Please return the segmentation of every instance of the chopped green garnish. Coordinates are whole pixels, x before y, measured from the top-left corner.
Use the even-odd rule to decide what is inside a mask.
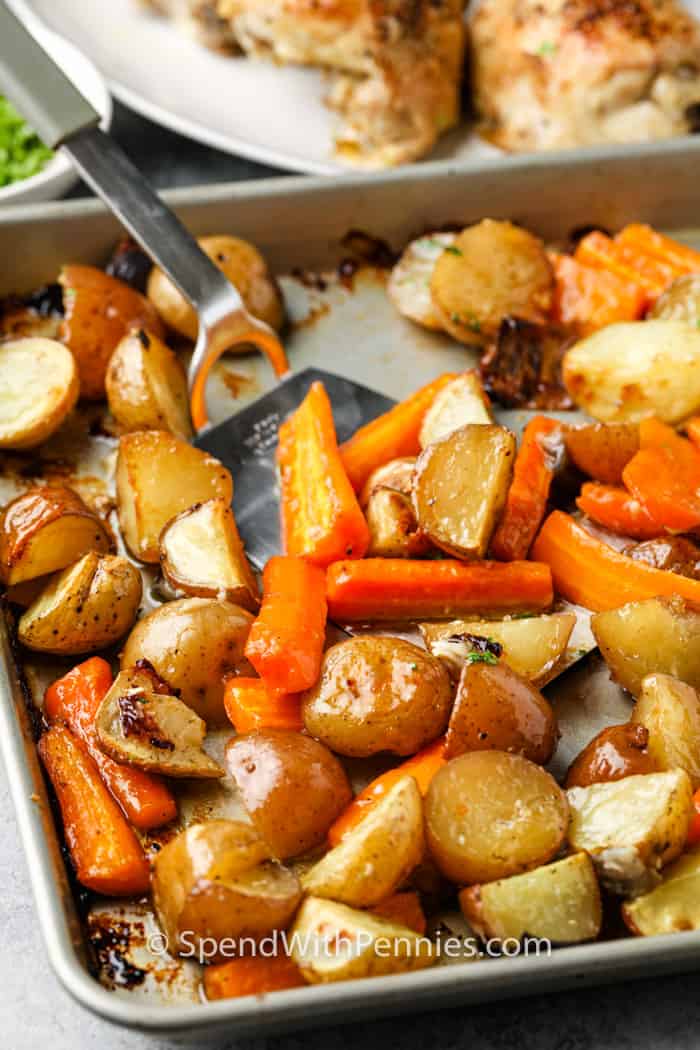
[[[0,95],[0,188],[33,176],[40,172],[53,155],[52,151],[42,143],[37,134],[31,129],[6,98]]]
[[[557,45],[549,41],[544,41],[537,47],[537,53],[541,56],[546,56],[555,54],[557,50]]]
[[[476,315],[470,313],[465,316],[455,312],[451,314],[451,321],[455,324],[461,324],[467,327],[473,332],[478,333],[481,331],[481,324]]]
[[[700,329],[700,318],[699,318],[697,319],[696,320],[696,327]]]
[[[468,653],[465,659],[466,663],[471,664],[480,662],[492,665],[498,664],[498,657],[491,652],[487,650],[485,651],[475,651]]]
[[[445,251],[451,254],[461,257],[463,254],[461,250],[457,247],[453,245],[450,245],[445,248]]]

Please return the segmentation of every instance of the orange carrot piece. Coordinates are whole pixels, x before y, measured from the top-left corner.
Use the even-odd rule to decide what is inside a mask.
[[[327,573],[327,592],[329,616],[338,622],[397,621],[419,619],[449,619],[463,614],[482,613],[506,614],[516,612],[536,612],[548,608],[553,600],[551,576],[547,567],[530,561],[515,561],[508,563],[492,561],[463,562],[449,559],[424,561],[404,559],[369,558],[361,561],[343,561],[330,566]]]
[[[513,561],[525,558],[544,517],[557,459],[555,450],[547,447],[548,438],[551,442],[562,432],[560,422],[547,417],[535,416],[525,429],[514,467],[513,478],[501,519],[491,541],[491,554],[502,561]]]
[[[355,490],[359,493],[372,471],[393,459],[417,455],[420,451],[419,434],[423,419],[438,392],[450,382],[458,377],[458,373],[445,373],[417,391],[404,401],[359,429],[353,436],[339,448],[348,477]]]
[[[700,452],[700,416],[695,416],[686,425],[687,436],[695,448]]]
[[[88,753],[68,729],[62,726],[53,726],[40,738],[38,750],[54,789],[62,815],[66,842],[79,882],[88,889],[107,896],[139,895],[147,892],[150,884],[149,865],[137,837],[101,779],[97,767]]]
[[[343,557],[363,558],[369,544],[369,529],[345,470],[338,448],[330,401],[322,384],[317,382],[312,385],[302,404],[280,427],[277,457],[280,470],[283,549],[287,555],[304,557],[321,568]]]
[[[696,530],[700,525],[700,453],[690,441],[680,435],[671,427],[655,419],[640,422],[640,449],[623,469],[623,481],[628,490],[640,501],[652,517],[670,531],[686,532]]]
[[[261,995],[271,992],[304,986],[305,982],[299,969],[291,957],[286,954],[274,955],[241,956],[219,964],[210,965],[205,968],[203,981],[206,998],[210,1001],[254,995]]]
[[[618,233],[615,238],[616,243],[621,244],[651,256],[668,264],[680,273],[693,273],[700,272],[700,253],[686,245],[657,232],[650,226],[643,224],[630,224]]]
[[[95,718],[101,702],[112,684],[112,675],[109,663],[98,657],[93,657],[74,668],[64,676],[50,685],[46,691],[44,702],[44,712],[50,722],[64,722],[85,747],[95,763],[105,784],[122,808],[128,820],[140,830],[149,830],[166,824],[177,816],[177,804],[170,790],[161,778],[113,760],[100,749],[95,728]]]
[[[584,527],[565,512],[554,511],[546,520],[532,549],[532,556],[550,566],[556,591],[560,596],[594,611],[617,608],[625,603],[660,596],[680,595],[690,602],[700,603],[700,582],[669,571],[657,569],[617,551],[586,531]]]
[[[582,486],[581,493],[576,502],[578,507],[595,522],[610,531],[633,539],[644,540],[652,539],[664,534],[665,530],[652,516],[643,504],[622,487],[590,482]]]
[[[327,612],[325,574],[321,569],[300,558],[284,556],[270,558],[263,572],[263,599],[259,613],[251,628],[244,653],[267,684],[276,690],[288,693],[295,693],[312,686],[318,678],[325,639],[325,629]]]
[[[424,748],[406,761],[382,774],[369,783],[340,815],[331,826],[328,833],[328,840],[331,846],[335,846],[350,832],[402,777],[409,775],[414,777],[422,795],[425,795],[434,776],[446,762],[444,736]]]
[[[421,904],[419,895],[415,890],[395,893],[376,904],[371,910],[373,914],[413,930],[421,935],[425,934],[427,926],[426,918]]]
[[[262,679],[242,677],[230,677],[226,682],[224,692],[224,706],[228,717],[238,733],[245,733],[264,728],[286,729],[300,731],[303,727],[300,709],[300,700],[299,695],[277,691],[266,684]]]
[[[574,257],[583,264],[610,271],[625,280],[634,282],[643,289],[646,294],[647,305],[651,304],[680,273],[668,264],[615,241],[598,231],[594,231],[579,241]]]
[[[550,252],[549,257],[554,269],[556,279],[553,306],[553,320],[563,324],[576,324],[583,334],[589,334],[612,323],[636,320],[642,316],[647,300],[645,293],[637,282],[624,279],[614,272],[584,264],[572,256]]]

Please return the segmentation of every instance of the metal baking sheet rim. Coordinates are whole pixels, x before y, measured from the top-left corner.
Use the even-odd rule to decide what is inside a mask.
[[[523,995],[533,992],[697,968],[700,958],[700,931],[577,946],[556,950],[549,956],[471,962],[406,974],[275,992],[266,996],[191,1006],[137,1006],[102,987],[89,973],[80,928],[35,748],[21,684],[0,665],[0,749],[6,768],[42,932],[52,967],[67,991],[81,1004],[110,1022],[146,1031],[197,1038],[210,1035],[289,1030],[354,1019]],[[505,166],[485,163],[479,171],[433,164],[380,176],[347,176],[336,180],[288,178],[176,191],[166,197],[184,211],[217,204],[270,203],[302,197],[354,196],[366,204],[370,193],[412,184],[422,189],[446,180],[467,183],[492,177],[514,182],[522,175],[583,172],[603,176],[599,163],[610,164],[607,174],[658,159],[656,151],[634,146],[623,158],[618,151],[586,151],[573,157],[515,159]],[[9,208],[0,213],[0,230],[23,222],[65,225],[104,218],[104,209],[94,201]],[[678,143],[664,153],[680,162],[675,174],[688,193],[697,170],[695,152]],[[664,196],[681,227],[675,208],[687,203],[671,193]],[[0,648],[9,654],[10,644],[4,622],[0,629]],[[691,226],[696,216],[683,212]]]

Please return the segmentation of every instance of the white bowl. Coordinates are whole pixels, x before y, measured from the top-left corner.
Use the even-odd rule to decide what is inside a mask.
[[[75,85],[102,116],[100,124],[104,130],[108,130],[112,117],[112,101],[104,80],[92,62],[69,41],[31,20],[31,31],[50,53]],[[40,172],[35,175],[0,188],[0,206],[43,202],[57,199],[65,194],[78,180],[78,175],[67,157],[57,152]]]

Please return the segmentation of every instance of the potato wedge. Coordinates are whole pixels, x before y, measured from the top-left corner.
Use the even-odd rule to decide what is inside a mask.
[[[419,436],[420,445],[423,450],[429,445],[447,436],[455,430],[467,424],[485,424],[494,423],[490,402],[476,370],[470,370],[457,377],[440,390],[425,414]]]
[[[7,504],[0,520],[0,574],[4,583],[12,585],[57,571],[70,565],[89,551],[104,554],[112,549],[112,541],[104,525],[75,492],[68,488],[45,486],[30,489]]]
[[[164,527],[159,540],[161,570],[164,576],[175,590],[190,595],[202,597],[222,597],[252,611],[259,606],[259,590],[257,580],[247,559],[229,501],[219,498],[196,504],[175,517]]]
[[[367,557],[410,558],[420,557],[428,552],[432,546],[428,538],[419,530],[413,506],[410,498],[395,490],[388,488],[378,488],[373,491],[365,507],[365,516],[370,534],[370,542],[367,552]]]
[[[417,460],[414,479],[413,504],[420,528],[434,544],[453,556],[465,559],[483,558],[506,499],[511,479],[516,447],[515,437],[505,428],[491,424],[468,424],[427,447]]]
[[[130,331],[119,343],[110,358],[105,379],[106,392],[110,410],[122,432],[145,430],[165,430],[185,440],[191,438],[192,430],[189,414],[189,401],[185,371],[176,354],[160,339],[143,329]]]
[[[36,651],[59,654],[80,654],[93,652],[117,642],[134,625],[142,595],[142,582],[140,573],[125,557],[100,555],[91,550],[74,564],[58,573],[22,615],[18,625],[18,638],[26,647]]]
[[[673,320],[685,322],[697,328],[700,323],[700,276],[696,273],[689,273],[676,278],[654,303],[647,314],[647,319],[654,319]]]
[[[422,859],[424,848],[422,797],[413,776],[405,776],[398,781],[356,827],[301,878],[302,887],[307,894],[317,897],[329,898],[357,908],[370,908],[395,891]]]
[[[312,984],[408,972],[425,968],[437,961],[437,952],[429,939],[408,928],[334,901],[309,896],[301,906],[289,936],[293,958],[306,980]]]
[[[151,675],[135,667],[119,673],[100,705],[95,720],[97,734],[101,748],[115,760],[141,769],[171,777],[204,778],[222,777],[225,771],[202,749],[207,724],[177,697],[155,690]]]
[[[458,678],[470,653],[476,651],[482,639],[495,641],[501,648],[500,660],[539,688],[556,676],[558,666],[565,654],[576,620],[575,614],[563,612],[522,618],[493,621],[478,620],[474,621],[457,620],[444,623],[422,623],[418,625],[429,651],[443,662],[453,678]]]
[[[252,244],[233,236],[219,235],[198,238],[199,246],[237,289],[251,313],[277,330],[281,329],[284,319],[284,304],[278,287],[268,270],[265,260]],[[147,296],[167,326],[192,341],[196,340],[198,327],[196,312],[163,272],[157,267],[152,270],[147,283]]]
[[[569,842],[575,850],[584,850],[591,855],[602,883],[611,891],[627,897],[646,892],[658,882],[660,869],[680,854],[686,841],[691,812],[692,784],[684,770],[676,769],[671,771],[630,776],[620,780],[569,789],[567,793],[570,810]]]
[[[127,546],[134,556],[147,563],[159,563],[159,538],[164,526],[174,517],[195,504],[213,498],[220,498],[230,505],[234,491],[231,476],[218,460],[165,431],[136,431],[120,438],[116,472],[117,507],[120,525]]]
[[[458,234],[447,232],[434,232],[421,237],[409,243],[391,272],[387,285],[387,294],[400,314],[430,330],[442,330],[442,326],[436,315],[430,292],[430,283],[436,262],[446,248],[453,244]]]
[[[622,470],[639,449],[639,426],[635,423],[592,423],[580,426],[564,428],[564,436],[566,451],[576,467],[591,478],[603,483],[618,485],[622,484]]]
[[[659,673],[672,675],[696,688],[700,688],[700,611],[678,596],[670,598],[659,597],[626,604],[618,608],[594,614],[591,620],[591,627],[601,652],[615,680],[635,696],[639,695],[643,680],[648,674]]]
[[[416,457],[404,457],[392,460],[374,470],[363,487],[360,497],[360,506],[365,509],[373,493],[379,489],[387,489],[399,492],[405,496],[410,497],[413,485],[413,479]]]
[[[79,392],[78,372],[75,360],[67,348],[55,340],[35,337],[8,341],[0,344],[0,448],[23,449],[35,447],[53,434],[63,422],[76,403]]]
[[[576,404],[595,419],[604,422],[636,422],[652,414],[668,423],[678,423],[700,410],[700,331],[681,321],[653,320],[649,321],[613,324],[576,343],[564,355],[562,375],[567,390]]]
[[[581,852],[523,874],[462,890],[459,896],[462,911],[471,926],[483,940],[521,940],[526,936],[548,940],[554,945],[573,944],[595,939],[600,931],[602,916],[601,896],[593,864],[586,853]]]
[[[667,674],[651,674],[643,679],[640,694],[632,714],[632,722],[645,727],[648,732],[647,748],[650,756],[660,770],[684,769],[690,778],[694,789],[700,788],[700,695],[693,687]]]
[[[169,686],[173,694],[178,696],[209,725],[228,725],[223,702],[224,676],[233,673],[253,674],[252,669],[244,657],[244,648],[253,618],[245,609],[224,600],[201,598],[188,598],[169,602],[155,609],[137,623],[128,638],[121,655],[121,669],[133,667],[141,660],[146,660]]]
[[[700,849],[697,848],[685,854],[664,870],[660,884],[649,892],[623,904],[622,913],[626,925],[635,934],[645,936],[700,929]]]
[[[105,396],[105,377],[110,358],[119,341],[133,328],[144,328],[160,339],[164,337],[164,330],[154,307],[141,295],[128,285],[94,267],[71,264],[63,268],[58,279],[62,286],[65,314],[60,327],[60,339],[68,348],[76,360],[80,383],[80,397],[90,400],[99,400]]]
[[[443,328],[461,342],[486,344],[497,334],[501,321],[510,315],[527,321],[544,322],[548,317],[553,295],[554,275],[542,242],[529,232],[508,222],[486,219],[462,231],[449,251],[444,251],[435,264],[430,285],[435,314]]]

